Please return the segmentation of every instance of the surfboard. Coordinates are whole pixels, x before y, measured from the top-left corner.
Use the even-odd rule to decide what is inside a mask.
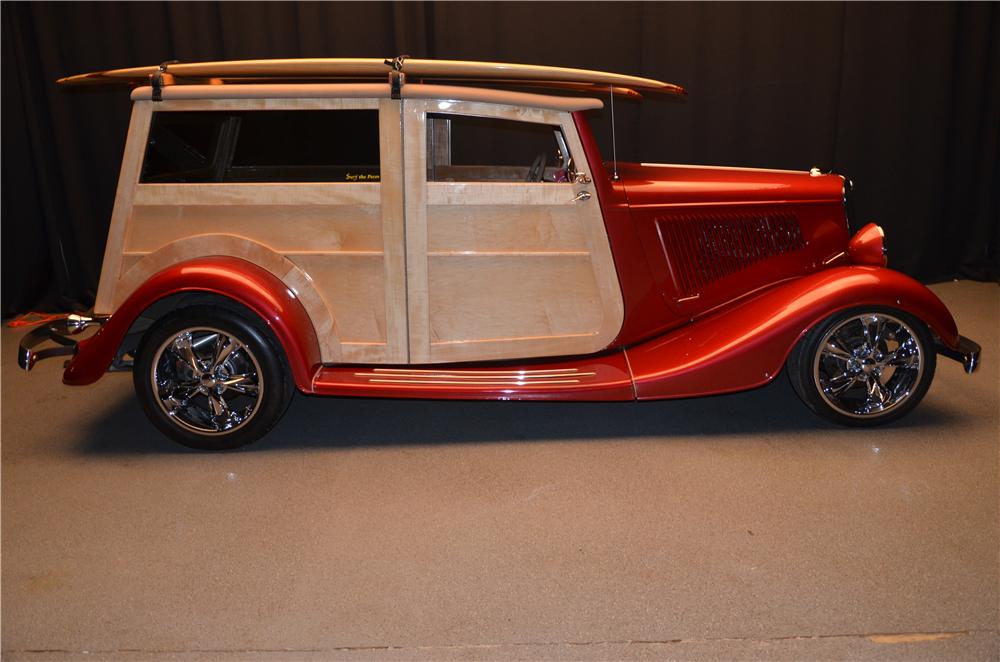
[[[407,58],[398,65],[409,81],[471,81],[508,85],[526,84],[597,92],[615,88],[615,93],[644,92],[686,95],[686,91],[680,86],[648,78],[600,71],[552,66],[509,63]],[[393,61],[370,58],[302,58],[298,59],[271,59],[168,63],[164,71],[178,83],[218,82],[235,83],[264,79],[270,82],[284,82],[328,80],[386,80],[388,73],[393,70]],[[75,86],[107,84],[142,85],[149,83],[150,76],[161,70],[160,65],[152,65],[87,73],[58,79],[57,84],[64,86]]]

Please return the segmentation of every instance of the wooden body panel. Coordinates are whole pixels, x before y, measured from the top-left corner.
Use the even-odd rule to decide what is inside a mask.
[[[427,112],[442,113],[439,103],[404,99],[405,196],[406,200],[408,301],[411,363],[432,363],[589,354],[604,349],[617,334],[623,318],[622,299],[601,212],[596,199],[574,201],[574,197],[590,185],[546,182],[427,182]],[[571,153],[582,163],[586,161],[571,115],[550,110],[468,102],[450,102],[442,112],[547,124],[562,129]]]
[[[380,109],[382,182],[375,183],[223,183],[139,184],[139,175],[153,102],[136,102],[95,313],[110,314],[153,273],[182,260],[212,255],[232,255],[254,263],[276,274],[301,298],[317,329],[324,362],[404,363],[408,360],[405,313],[400,310],[405,294],[401,169],[399,154],[399,102],[369,99],[238,100],[160,102],[155,105],[155,111]]]
[[[595,200],[573,201],[589,185],[546,182],[426,182],[426,112],[441,110],[437,101],[345,98],[281,99],[242,98],[136,101],[96,310],[97,314],[111,314],[152,275],[181,261],[218,255],[238,257],[272,272],[299,296],[315,327],[324,363],[416,364],[590,354],[606,348],[622,325],[622,300],[599,205]],[[152,112],[319,109],[379,109],[381,181],[358,183],[139,183]],[[571,153],[581,163],[587,162],[571,115],[561,111],[490,103],[450,101],[447,112],[539,123],[561,128]]]

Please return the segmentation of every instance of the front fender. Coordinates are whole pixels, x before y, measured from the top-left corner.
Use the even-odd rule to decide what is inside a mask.
[[[108,320],[97,334],[79,343],[76,354],[64,373],[63,382],[72,385],[83,385],[95,382],[106,372],[128,330],[144,310],[157,301],[169,295],[191,292],[205,292],[223,296],[241,304],[255,313],[266,323],[282,345],[298,388],[307,392],[312,390],[312,379],[321,362],[319,346],[313,325],[298,297],[274,274],[247,261],[232,257],[219,256],[195,259],[177,264],[157,272],[136,289]]]
[[[951,314],[937,296],[924,286],[906,275],[884,268],[869,266],[845,266],[827,270],[775,286],[750,298],[700,319],[660,337],[626,350],[638,399],[680,398],[738,391],[764,385],[780,371],[793,347],[810,328],[833,313],[853,307],[867,305],[894,308],[911,314],[925,322],[945,346],[957,350],[959,346],[958,329]]]

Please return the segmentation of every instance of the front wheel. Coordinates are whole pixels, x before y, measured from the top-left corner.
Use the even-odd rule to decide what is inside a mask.
[[[921,321],[901,311],[881,308],[848,310],[832,315],[807,333],[792,352],[788,362],[789,377],[798,396],[815,412],[832,421],[848,426],[872,426],[895,420],[912,410],[925,395],[933,379],[936,365],[936,355],[932,335]]]
[[[277,343],[257,320],[229,309],[199,306],[180,310],[164,318],[145,335],[139,348],[133,374],[135,390],[146,415],[157,428],[182,445],[202,450],[228,450],[251,443],[271,429],[287,408],[293,388],[283,355]]]

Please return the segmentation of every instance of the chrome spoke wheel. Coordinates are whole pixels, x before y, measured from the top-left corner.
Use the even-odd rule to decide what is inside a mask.
[[[170,420],[181,427],[201,435],[217,435],[230,433],[246,425],[258,411],[264,384],[259,362],[247,345],[231,334],[215,328],[205,327],[194,327],[184,329],[170,337],[159,346],[154,355],[150,377],[153,392],[160,407]]]
[[[917,333],[904,321],[884,313],[869,313],[848,317],[832,328],[821,340],[813,362],[812,373],[816,388],[825,402],[837,411],[849,417],[863,419],[880,417],[897,408],[909,399],[921,382],[925,360],[925,350]]]

